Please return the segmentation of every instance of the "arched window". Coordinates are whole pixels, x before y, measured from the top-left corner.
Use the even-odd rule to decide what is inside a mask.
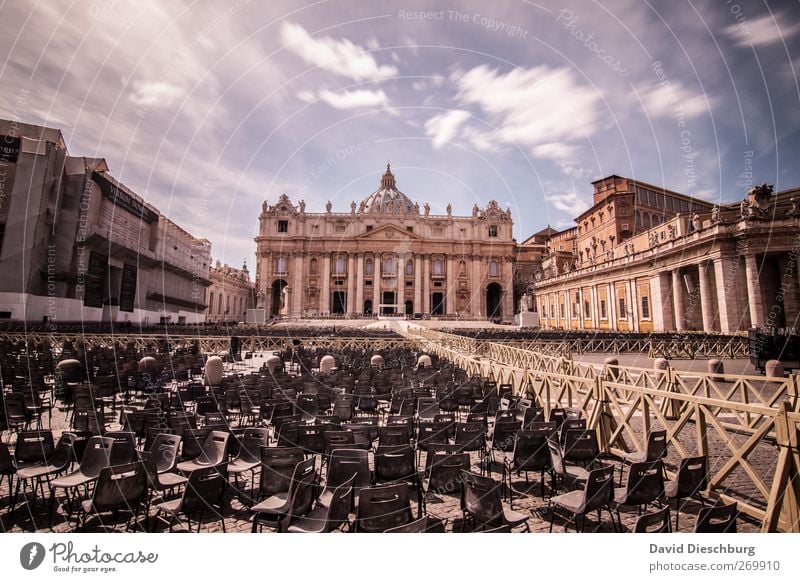
[[[459,264],[459,276],[466,276],[466,265],[465,261],[461,260]]]
[[[345,274],[345,258],[341,256],[337,256],[335,260],[335,264],[334,271],[335,274]]]
[[[442,275],[443,273],[443,264],[442,260],[437,258],[438,259],[434,259],[432,265],[433,275]]]
[[[221,293],[218,298],[217,314],[219,315],[223,313],[222,304],[223,306],[223,297]]]
[[[414,271],[413,259],[408,259],[406,262],[406,267],[405,271],[406,275],[413,275]]]
[[[209,315],[213,314],[214,306],[214,293],[210,291],[209,298]]]
[[[372,258],[367,258],[365,263],[364,270],[365,274],[368,275],[372,275],[373,273],[373,262]]]
[[[383,272],[390,274],[395,272],[395,268],[394,259],[390,257],[384,258],[383,267]]]
[[[493,259],[489,261],[489,276],[491,277],[495,277],[499,276],[498,263],[496,260]]]
[[[310,273],[315,274],[317,273],[318,269],[318,261],[316,258],[312,258],[310,262]]]

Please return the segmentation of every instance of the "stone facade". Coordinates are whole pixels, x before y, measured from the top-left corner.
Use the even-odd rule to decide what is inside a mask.
[[[719,207],[616,176],[596,182],[595,205],[577,219],[578,227],[550,237],[548,254],[542,263],[543,276],[536,282],[536,304],[542,326],[553,328],[651,332],[700,330],[733,333],[753,327],[795,328],[800,312],[800,272],[796,262],[800,241],[798,234],[800,211],[795,199],[800,190],[775,193],[766,185],[752,189],[742,202]],[[597,184],[614,184],[612,196],[597,196]],[[660,196],[655,206],[652,199],[638,199],[643,190]],[[664,200],[671,200],[672,210],[652,211],[664,207]],[[619,200],[628,202],[628,212],[622,213]],[[628,235],[622,223],[631,227]]]
[[[206,286],[210,285],[210,241],[192,236],[110,175],[105,159],[70,156],[59,130],[0,119],[0,273],[0,317],[14,320],[64,322],[196,323],[204,320]]]
[[[245,321],[247,310],[253,308],[254,286],[245,263],[241,269],[224,265],[217,261],[210,271],[211,285],[208,290],[208,307],[206,311],[206,322],[227,322],[236,323]]]
[[[259,220],[259,235],[257,239],[257,307],[265,310],[267,317],[274,317],[412,315],[458,318],[512,320],[514,311],[513,274],[517,246],[513,238],[511,213],[491,200],[484,208],[474,207],[471,216],[453,216],[449,206],[446,215],[432,215],[427,203],[421,207],[397,189],[395,178],[388,165],[378,189],[359,203],[353,201],[348,212],[334,212],[330,201],[322,213],[307,213],[304,201],[294,202],[284,194],[273,204],[264,202]]]

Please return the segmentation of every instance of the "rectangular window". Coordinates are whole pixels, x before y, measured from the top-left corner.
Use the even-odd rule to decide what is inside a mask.
[[[607,320],[607,315],[606,300],[602,299],[600,301],[600,309],[601,319],[605,320],[606,318]]]
[[[649,297],[644,295],[641,299],[641,315],[642,319],[650,319],[650,314]]]
[[[371,225],[367,225],[366,228],[366,232],[371,232],[373,230],[373,226]]]
[[[590,303],[587,299],[584,302],[584,315],[585,319],[591,319],[591,314]]]
[[[442,281],[434,281],[433,286],[436,287],[442,287]]]
[[[579,305],[577,302],[573,303],[573,310],[572,312],[573,318],[578,319],[579,317]]]
[[[344,283],[344,281],[342,280],[335,280],[334,283],[334,285],[338,286],[342,286]]]
[[[493,238],[498,236],[498,230],[496,225],[489,225],[488,230],[488,236]]]
[[[278,233],[288,233],[288,220],[279,220],[278,223]]]
[[[405,283],[406,287],[412,287],[413,285],[413,281],[406,281]]]
[[[413,226],[407,226],[406,229],[407,232],[412,233],[413,233]]]
[[[368,280],[364,282],[365,286],[371,286],[373,285],[373,281],[372,280]]]
[[[626,319],[627,317],[625,306],[625,299],[626,298],[623,297],[619,298],[619,318],[622,319]]]

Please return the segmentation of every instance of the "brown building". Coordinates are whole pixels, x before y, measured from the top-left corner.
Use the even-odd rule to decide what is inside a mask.
[[[254,292],[254,286],[245,263],[241,269],[217,262],[210,270],[211,285],[207,291],[208,303],[206,322],[226,322],[237,323],[246,321],[247,310],[253,308]]]
[[[268,317],[410,315],[461,318],[512,320],[514,312],[512,280],[517,245],[513,238],[511,213],[491,200],[483,209],[475,205],[471,216],[454,216],[449,207],[445,215],[431,215],[428,203],[421,205],[398,190],[394,176],[387,165],[378,189],[360,202],[352,201],[349,211],[334,212],[330,201],[322,213],[306,212],[304,201],[294,202],[284,194],[273,204],[264,202],[259,220],[260,228],[257,242],[257,307]]]
[[[536,283],[536,303],[543,328],[634,331],[708,330],[729,333],[745,330],[753,326],[795,327],[800,309],[800,287],[796,265],[798,216],[797,189],[776,194],[766,185],[752,189],[741,202],[720,207],[632,180],[614,176],[595,182],[595,205],[576,219],[578,231],[565,237],[575,241],[571,256],[556,234],[549,239],[549,255],[543,261],[543,276]]]

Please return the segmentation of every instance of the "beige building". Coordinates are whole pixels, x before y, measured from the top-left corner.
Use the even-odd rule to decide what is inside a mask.
[[[401,315],[423,314],[438,317],[512,320],[514,309],[512,282],[516,247],[512,232],[511,213],[491,200],[484,208],[474,207],[471,216],[453,216],[449,206],[445,215],[433,215],[427,202],[422,207],[398,190],[394,176],[388,166],[377,190],[359,202],[352,201],[349,211],[335,213],[329,201],[323,213],[306,212],[304,201],[294,202],[284,194],[273,204],[264,202],[259,220],[260,228],[257,242],[257,305],[268,316],[302,317],[326,315],[348,316]]]
[[[753,188],[741,202],[720,207],[628,179],[615,176],[595,182],[595,205],[576,219],[578,226],[550,238],[548,255],[542,262],[542,275],[536,283],[536,304],[543,328],[635,331],[705,330],[732,333],[756,326],[795,327],[800,310],[800,280],[796,261],[800,240],[797,235],[800,212],[795,198],[800,192],[795,190],[775,194],[768,185]]]
[[[210,241],[191,235],[111,175],[105,159],[70,156],[60,130],[0,119],[0,293],[0,319],[36,322],[67,322],[194,323],[203,321],[210,263]]]
[[[253,308],[254,288],[246,264],[240,269],[222,263],[218,260],[210,270],[211,285],[207,291],[208,305],[206,312],[206,322],[243,322],[246,318],[247,310]]]

